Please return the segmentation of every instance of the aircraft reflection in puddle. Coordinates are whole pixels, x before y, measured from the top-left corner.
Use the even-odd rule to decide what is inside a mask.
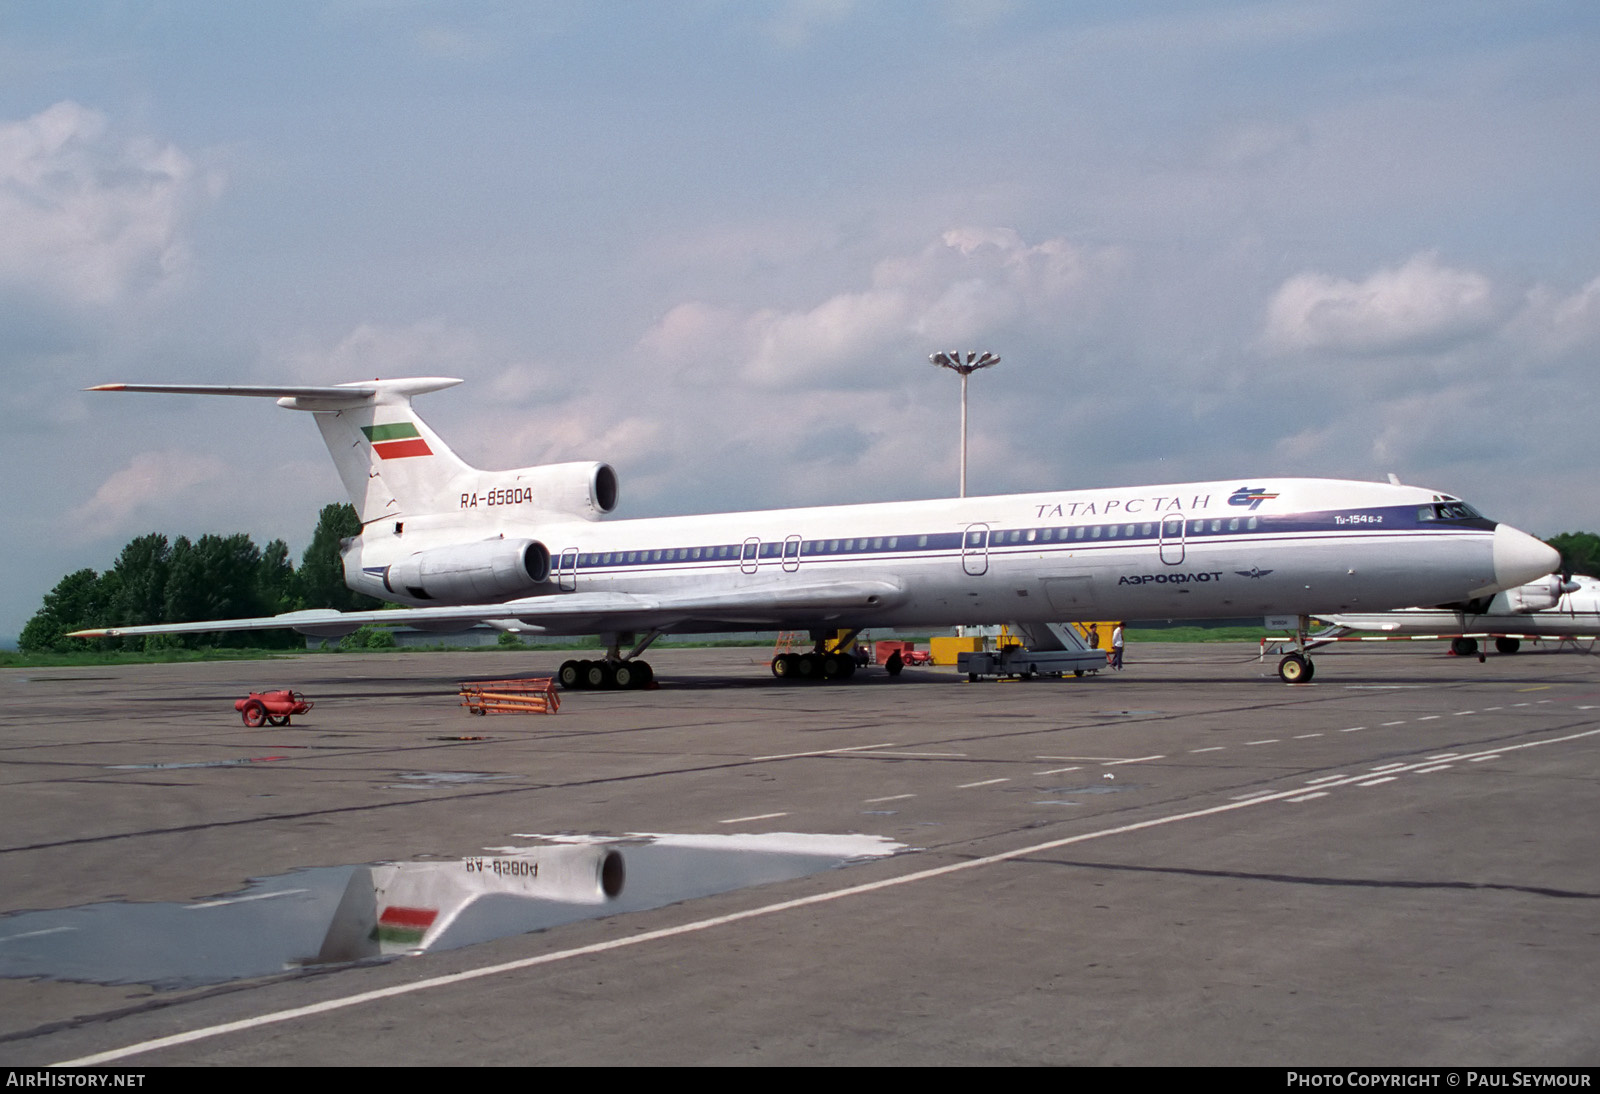
[[[109,984],[147,984],[163,991],[279,973],[297,967],[383,958],[465,946],[583,919],[658,907],[688,899],[793,878],[902,850],[905,846],[881,837],[778,833],[761,835],[566,837],[520,836],[538,845],[500,848],[467,859],[307,869],[253,881],[241,892],[194,904],[108,903],[0,917],[0,977],[35,977]]]

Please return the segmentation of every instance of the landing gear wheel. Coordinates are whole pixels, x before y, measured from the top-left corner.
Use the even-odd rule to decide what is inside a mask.
[[[635,687],[641,689],[649,687],[653,682],[653,668],[648,661],[633,661],[636,679]]]
[[[796,655],[785,653],[774,658],[770,666],[773,676],[781,680],[793,678],[797,674]]]
[[[847,680],[853,677],[857,669],[857,663],[853,657],[846,655],[840,657],[840,671],[837,677],[842,680]]]
[[[808,681],[821,679],[823,674],[822,659],[820,655],[813,653],[798,655],[796,667],[795,678]]]
[[[1281,659],[1278,666],[1278,673],[1282,681],[1288,684],[1292,684],[1309,682],[1314,674],[1314,668],[1311,661],[1300,654],[1290,654]]]
[[[1495,647],[1498,653],[1505,654],[1512,654],[1517,653],[1520,648],[1520,640],[1515,638],[1503,637],[1495,638]]]
[[[1478,643],[1476,639],[1465,637],[1458,637],[1451,640],[1451,652],[1458,656],[1465,657],[1475,655],[1478,650]]]
[[[577,660],[568,660],[563,662],[558,670],[557,679],[561,686],[567,690],[576,690],[582,687],[580,664]]]
[[[607,662],[603,661],[582,662],[582,670],[585,688],[594,690],[607,689],[613,686],[615,680],[613,667]]]
[[[251,701],[245,705],[241,712],[243,723],[249,728],[259,728],[267,722],[267,713],[263,704],[258,701]]]
[[[820,677],[825,680],[833,680],[841,677],[843,673],[842,659],[838,654],[825,653],[818,655],[821,669]]]
[[[636,688],[640,686],[640,674],[637,670],[637,666],[627,661],[623,661],[614,666],[612,672],[614,686],[619,689],[627,690]]]

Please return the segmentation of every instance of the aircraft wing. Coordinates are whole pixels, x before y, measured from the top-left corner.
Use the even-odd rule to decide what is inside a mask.
[[[660,629],[668,631],[688,625],[725,624],[730,629],[775,629],[790,625],[824,624],[841,618],[859,619],[899,604],[907,593],[899,581],[883,580],[802,584],[775,583],[720,592],[645,594],[601,593],[556,594],[493,604],[348,612],[309,610],[264,617],[89,629],[72,632],[70,636],[84,638],[275,629],[292,629],[307,634],[333,638],[365,626],[414,626],[426,629],[444,629],[451,624],[469,625],[480,622],[517,625],[539,634],[592,634],[604,631]]]

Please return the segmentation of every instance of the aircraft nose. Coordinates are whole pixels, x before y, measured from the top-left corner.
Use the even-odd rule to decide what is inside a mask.
[[[1532,536],[1508,525],[1498,524],[1495,530],[1493,544],[1493,563],[1496,581],[1501,588],[1509,588],[1528,583],[1553,572],[1560,566],[1560,555],[1556,550]]]

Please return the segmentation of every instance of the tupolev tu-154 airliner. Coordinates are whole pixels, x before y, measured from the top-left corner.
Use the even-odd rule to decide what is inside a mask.
[[[89,390],[269,397],[314,416],[361,521],[362,532],[341,544],[345,580],[352,589],[405,607],[361,613],[309,610],[268,617],[107,628],[76,632],[85,637],[284,628],[331,637],[371,624],[455,631],[476,623],[536,635],[600,635],[608,651],[602,661],[567,661],[559,676],[566,687],[638,687],[654,676],[641,654],[661,635],[774,629],[810,632],[813,650],[776,657],[771,668],[779,678],[847,678],[856,665],[839,651],[861,628],[1013,623],[1030,638],[1063,621],[1098,619],[1189,619],[1276,613],[1301,616],[1299,643],[1278,665],[1285,682],[1308,681],[1315,670],[1304,649],[1306,616],[1471,601],[1549,574],[1560,564],[1555,550],[1515,528],[1488,520],[1457,497],[1400,483],[1261,477],[1208,482],[608,521],[618,501],[618,476],[606,462],[576,462],[486,472],[463,463],[412,409],[412,398],[461,383],[451,378],[397,378],[330,386],[102,385]]]

